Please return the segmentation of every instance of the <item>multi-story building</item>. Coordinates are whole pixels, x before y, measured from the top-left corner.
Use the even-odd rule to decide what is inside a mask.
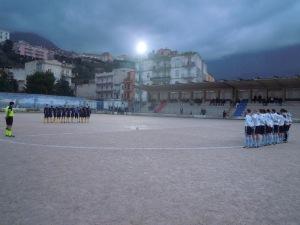
[[[132,109],[135,99],[135,71],[131,71],[127,73],[127,77],[124,79],[123,84],[123,89],[122,100],[128,102],[128,105],[129,109]]]
[[[45,48],[38,46],[34,46],[24,41],[19,41],[15,43],[14,42],[14,47],[13,47],[15,52],[20,55],[23,56],[32,57],[30,58],[46,60],[53,59],[54,55],[54,52]]]
[[[113,57],[112,57],[111,53],[107,52],[105,52],[101,54],[85,53],[81,54],[80,57],[93,60],[94,59],[100,60],[104,62],[111,62],[113,61]]]
[[[100,73],[96,73],[95,76],[96,90],[98,100],[99,99],[113,99],[113,72],[104,72]]]
[[[194,52],[190,52],[180,53],[167,49],[159,49],[155,54],[151,54],[148,58],[139,61],[137,70],[138,70],[137,82],[146,85],[168,84],[185,83],[194,83],[206,81],[214,81],[214,79],[207,71],[207,66],[198,53]]]
[[[113,69],[114,75],[113,79],[114,99],[122,99],[122,97],[124,93],[124,81],[127,77],[129,72],[132,72],[133,70],[129,68],[121,68],[117,69]]]
[[[8,31],[4,30],[0,30],[0,43],[10,39],[10,33]]]
[[[126,101],[130,102],[134,101],[135,95],[135,71],[131,71],[127,73],[127,77],[124,79],[123,84],[123,92],[122,99]]]
[[[29,62],[25,63],[25,72],[26,76],[34,74],[36,72],[52,72],[56,80],[60,80],[63,76],[68,82],[71,86],[71,80],[73,76],[72,72],[73,66],[70,64],[62,63],[56,60],[36,60]]]
[[[75,86],[75,91],[76,97],[82,97],[90,99],[95,99],[97,98],[96,91],[96,86],[95,82],[88,82],[90,83],[80,84]]]
[[[95,75],[96,90],[98,98],[99,99],[122,99],[122,96],[124,96],[124,81],[127,77],[129,72],[131,72],[134,70],[127,68],[118,68],[120,69],[115,69],[111,72],[107,72],[97,73]]]
[[[25,69],[23,68],[10,68],[9,71],[12,75],[15,80],[17,80],[18,84],[18,91],[24,91],[26,80],[26,76],[27,78],[25,71]]]
[[[115,60],[126,61],[133,61],[133,58],[131,56],[124,54],[120,55],[114,57]]]

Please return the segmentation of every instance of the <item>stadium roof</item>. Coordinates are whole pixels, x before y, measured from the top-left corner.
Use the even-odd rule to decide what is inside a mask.
[[[271,89],[294,88],[300,88],[300,76],[293,77],[287,77],[283,78],[283,77],[277,78],[279,77],[269,78],[257,78],[249,80],[237,79],[239,80],[221,80],[213,82],[189,83],[184,84],[152,85],[142,85],[142,89],[149,91],[170,91],[175,90],[173,91],[180,90],[197,90],[202,89],[206,90],[213,89],[229,89],[227,88],[234,89]]]

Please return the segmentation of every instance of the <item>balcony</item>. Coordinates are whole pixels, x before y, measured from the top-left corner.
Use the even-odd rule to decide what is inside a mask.
[[[149,79],[154,83],[152,84],[165,84],[170,83],[171,77],[169,76],[165,76],[161,77],[153,77]]]
[[[183,67],[192,68],[190,67],[195,67],[195,63],[193,62],[189,62],[185,64],[184,63]]]

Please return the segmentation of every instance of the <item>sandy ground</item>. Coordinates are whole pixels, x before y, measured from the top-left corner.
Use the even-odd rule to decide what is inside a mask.
[[[243,121],[196,119],[168,118],[133,116],[93,115],[89,124],[42,124],[40,114],[16,114],[14,129],[16,137],[12,139],[0,137],[0,225],[209,225],[253,225],[300,225],[300,124],[293,124],[290,143],[256,149],[243,149]],[[1,114],[1,130],[4,128],[3,114]]]

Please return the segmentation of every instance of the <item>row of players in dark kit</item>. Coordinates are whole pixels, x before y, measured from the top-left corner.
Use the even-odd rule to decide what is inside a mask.
[[[55,107],[46,105],[44,109],[44,123],[71,123],[75,122],[80,123],[85,123],[89,122],[90,114],[91,116],[91,111],[90,107]]]

